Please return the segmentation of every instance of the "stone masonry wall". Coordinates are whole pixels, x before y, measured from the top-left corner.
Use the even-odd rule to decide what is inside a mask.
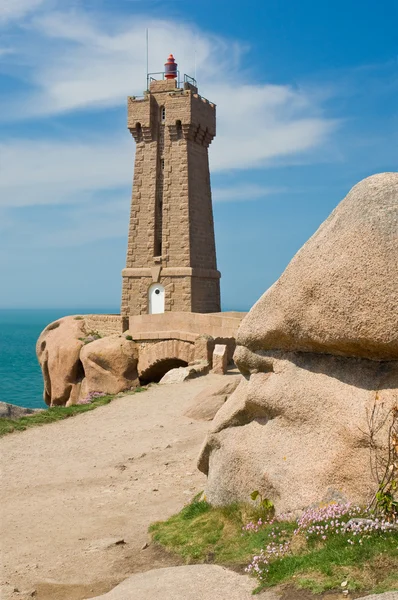
[[[192,312],[209,313],[215,313],[220,311],[220,286],[219,279],[192,277]]]
[[[146,314],[148,310],[148,289],[155,280],[165,286],[165,311],[181,311],[216,312],[220,310],[219,274],[216,269],[216,259],[208,157],[208,147],[215,134],[215,106],[198,95],[195,88],[177,89],[175,81],[154,81],[143,99],[128,98],[128,126],[137,143],[135,163],[126,266],[123,276],[122,316]],[[161,269],[185,268],[185,272],[162,274]],[[152,267],[160,267],[160,278],[153,279]],[[158,242],[161,227],[161,256],[157,251],[160,247]],[[161,120],[163,106],[165,110],[165,121]],[[201,269],[200,276],[191,270]]]
[[[192,267],[217,270],[213,215],[210,182],[210,177],[207,147],[191,140],[188,144],[188,181],[190,202],[189,207],[190,262]]]
[[[159,283],[165,287],[165,311],[191,312],[191,277],[160,277]],[[123,299],[125,303],[124,310],[124,314],[135,315],[148,314],[148,290],[152,283],[151,277],[143,277],[134,277],[125,278],[124,287],[123,285],[124,295]]]
[[[87,332],[91,331],[95,331],[103,336],[122,333],[122,317],[119,315],[95,314],[89,315],[82,315],[84,318],[85,328]]]
[[[141,142],[137,144],[136,151],[133,186],[132,202],[131,206],[127,256],[126,266],[131,268],[136,267],[146,267],[153,264],[154,248],[155,214],[156,184],[157,150],[157,146],[156,142]]]

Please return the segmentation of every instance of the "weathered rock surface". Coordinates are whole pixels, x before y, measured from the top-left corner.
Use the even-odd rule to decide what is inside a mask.
[[[257,489],[274,503],[278,512],[295,512],[316,503],[332,500],[349,501],[366,504],[374,494],[376,484],[370,469],[370,447],[368,418],[375,403],[379,406],[379,423],[396,400],[398,387],[398,364],[394,361],[382,363],[362,359],[335,357],[310,353],[276,353],[265,358],[272,363],[272,371],[253,373],[248,381],[244,380],[216,415],[198,467],[209,476],[205,495],[212,504],[223,504],[238,500],[247,501],[252,491]],[[384,426],[376,438],[381,449],[387,442],[387,432]]]
[[[194,355],[195,361],[204,361],[208,363],[210,368],[212,367],[212,359],[215,343],[214,338],[211,336],[206,334],[202,334],[195,340],[194,347]]]
[[[162,378],[159,382],[159,384],[172,384],[181,383],[189,379],[197,377],[198,373],[194,366],[188,366],[186,367],[180,367],[169,370]]]
[[[127,600],[131,599],[154,600],[186,600],[190,598],[197,600],[251,600],[254,586],[253,581],[247,577],[216,565],[190,565],[157,569],[133,575],[106,594],[92,599],[95,600]],[[266,600],[275,600],[279,597],[271,591]]]
[[[41,334],[36,345],[36,352],[42,370],[44,381],[44,400],[49,406],[75,404],[79,398],[81,383],[84,377],[83,367],[80,358],[80,351],[83,346],[83,341],[79,339],[85,337],[84,320],[77,319],[71,315],[60,319],[48,325]]]
[[[216,565],[189,565],[156,569],[132,575],[108,593],[91,599],[94,600],[186,600],[192,598],[196,600],[249,600],[253,598],[252,590],[255,586],[253,579]],[[263,600],[279,600],[284,595],[280,589],[266,589],[257,596]],[[394,591],[381,594],[377,594],[363,597],[357,600],[398,600],[398,592]]]
[[[121,335],[112,335],[93,341],[87,344],[81,349],[80,356],[85,375],[84,388],[84,393],[95,392],[102,392],[108,394],[114,394],[139,386],[139,382],[137,370],[138,356],[138,349],[136,344],[132,341],[127,340],[125,336]]]
[[[18,419],[20,417],[32,415],[38,413],[42,411],[41,409],[32,409],[19,406],[4,402],[0,401],[0,418]]]
[[[211,421],[215,416],[218,411],[224,404],[231,394],[234,392],[242,378],[238,376],[234,376],[229,380],[226,383],[214,385],[209,388],[202,391],[195,397],[185,415],[189,418],[200,421]]]
[[[398,600],[398,591],[390,591],[392,592],[388,592],[381,594],[376,594],[362,597],[357,600]]]
[[[212,364],[213,364],[212,368],[212,372],[216,374],[226,374],[227,370],[228,359],[228,355],[227,346],[224,344],[216,344],[213,353]]]
[[[364,504],[372,497],[377,487],[370,465],[371,456],[369,420],[373,407],[377,407],[377,423],[381,424],[398,397],[398,292],[398,173],[373,176],[357,185],[295,257],[279,280],[255,305],[244,320],[239,331],[235,362],[246,377],[216,415],[199,461],[199,468],[209,475],[205,495],[213,504],[222,504],[237,500],[247,500],[255,488],[275,504],[277,512],[295,512],[320,501],[341,500]],[[376,435],[380,456],[386,451],[388,420]]]
[[[383,360],[398,359],[398,172],[373,175],[357,184],[295,256],[277,282],[262,296],[243,320],[238,333],[237,343],[253,350],[275,350],[320,352]]]

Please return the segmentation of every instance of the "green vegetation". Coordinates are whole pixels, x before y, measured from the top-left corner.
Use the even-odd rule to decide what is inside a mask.
[[[85,336],[86,337],[80,337],[78,338],[79,340],[84,342],[84,345],[102,338],[101,334],[97,331],[96,330],[92,330],[88,332],[87,332]]]
[[[300,588],[306,588],[315,593],[331,590],[342,590],[341,584],[346,581],[344,589],[376,593],[398,588],[398,530],[368,530],[360,529],[347,531],[341,527],[322,537],[316,534],[317,518],[314,512],[305,524],[296,521],[258,520],[253,523],[253,509],[250,505],[236,504],[221,508],[213,507],[197,497],[178,514],[165,521],[153,524],[150,529],[154,541],[184,558],[187,563],[215,563],[241,570],[246,569],[258,578],[259,586],[256,591],[279,584],[288,584]],[[346,511],[339,509],[339,520],[341,524],[353,516],[353,508]],[[329,521],[325,517],[324,524]]]
[[[130,391],[124,392],[117,395],[105,395],[94,399],[91,403],[87,404],[75,405],[68,407],[58,406],[60,407],[52,407],[32,415],[21,417],[17,419],[0,418],[0,437],[9,433],[16,431],[23,431],[29,428],[43,425],[68,418],[83,413],[90,411],[96,408],[110,403],[116,397],[120,397],[125,395],[138,393],[145,389],[140,387]]]
[[[266,528],[251,535],[243,534],[242,528],[247,519],[258,518],[259,510],[249,505],[235,503],[224,507],[213,507],[205,501],[197,498],[192,503],[183,508],[181,512],[165,521],[152,524],[149,529],[155,541],[182,556],[188,563],[195,562],[208,562],[236,566],[246,566],[250,561],[254,553],[258,552],[267,540],[267,536],[270,530]],[[286,526],[293,532],[296,523],[290,523]]]
[[[396,589],[398,585],[398,535],[391,534],[385,537],[371,537],[360,544],[352,546],[347,544],[343,537],[335,536],[316,546],[310,548],[304,544],[301,550],[280,558],[274,562],[270,562],[266,580],[261,584],[260,589],[285,582],[294,583],[299,587],[308,588],[314,593],[318,593],[328,590],[341,589],[341,583],[347,581],[346,589],[353,591],[367,591],[378,592]]]

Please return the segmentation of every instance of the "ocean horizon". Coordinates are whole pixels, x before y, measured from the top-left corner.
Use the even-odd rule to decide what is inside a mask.
[[[119,314],[120,310],[114,307],[110,309],[105,308],[27,309],[0,309],[0,401],[9,403],[29,408],[46,408],[43,398],[43,381],[40,367],[37,360],[35,348],[39,335],[48,324],[64,316],[78,314]]]

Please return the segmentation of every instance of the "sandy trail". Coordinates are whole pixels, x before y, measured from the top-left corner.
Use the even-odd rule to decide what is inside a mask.
[[[211,375],[181,384],[150,387],[147,391],[117,399],[108,405],[70,419],[6,436],[0,440],[1,480],[0,512],[1,516],[1,549],[2,569],[0,581],[3,599],[32,597],[31,592],[40,600],[79,600],[104,593],[132,573],[173,564],[173,559],[169,559],[153,547],[141,549],[148,539],[147,529],[151,522],[166,518],[177,511],[204,487],[205,477],[196,470],[196,458],[210,423],[192,421],[183,415],[197,393],[206,387],[238,375],[232,373],[226,376]],[[118,539],[126,543],[115,544]]]

